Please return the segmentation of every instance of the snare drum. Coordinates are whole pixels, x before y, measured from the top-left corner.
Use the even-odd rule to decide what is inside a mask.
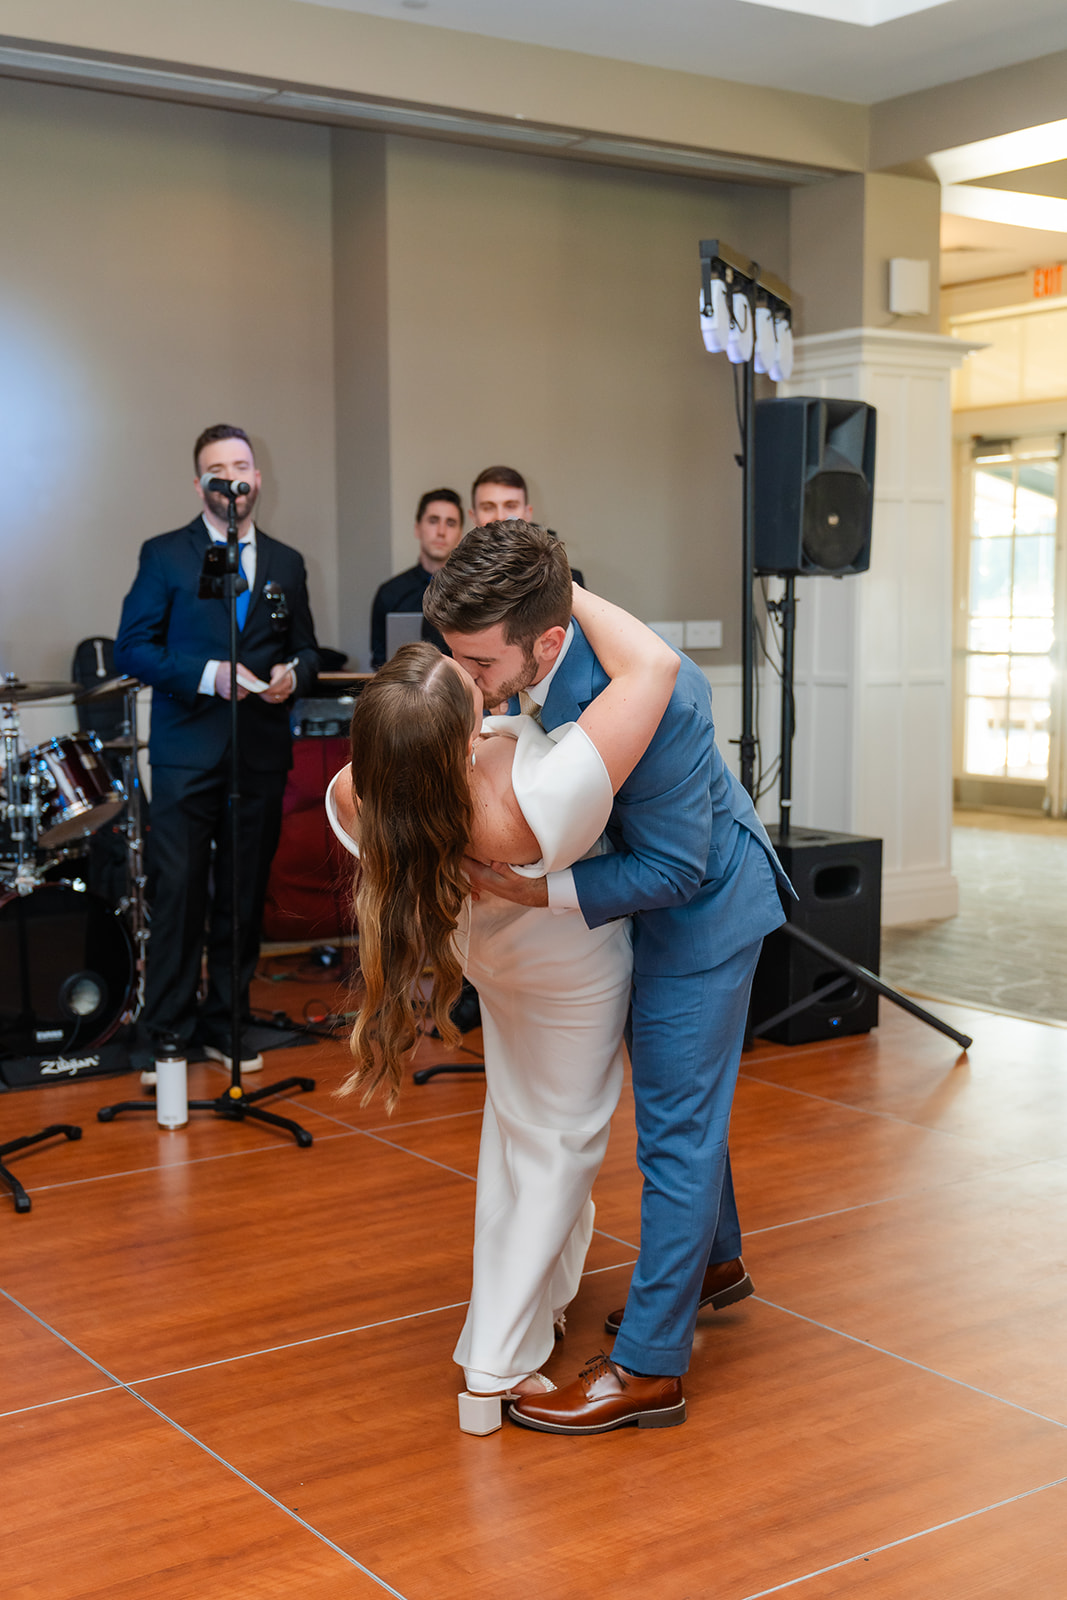
[[[25,781],[35,772],[39,780],[40,820],[37,841],[40,847],[51,850],[88,836],[116,816],[126,802],[122,785],[109,771],[102,754],[100,741],[95,734],[79,734],[55,738],[28,751],[20,760],[20,770]]]

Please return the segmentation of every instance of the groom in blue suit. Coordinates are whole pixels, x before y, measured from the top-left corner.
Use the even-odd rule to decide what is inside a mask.
[[[618,793],[607,831],[615,850],[542,880],[471,866],[474,884],[519,903],[580,910],[590,928],[629,914],[634,918],[634,964],[630,1032],[639,1162],[643,1177],[640,1253],[624,1311],[608,1316],[608,1331],[618,1332],[612,1358],[596,1356],[573,1383],[543,1395],[524,1395],[511,1407],[511,1420],[542,1431],[582,1435],[629,1425],[666,1427],[686,1420],[681,1378],[688,1367],[698,1309],[728,1305],[753,1292],[744,1264],[726,1140],[745,1029],[750,987],[764,936],[785,921],[778,888],[791,891],[750,798],[726,767],[716,745],[708,680],[684,657],[674,692],[649,749]],[[609,681],[570,612],[570,576],[563,548],[536,526],[517,520],[472,529],[431,584],[423,607],[457,659],[479,683],[488,706],[517,695],[511,708],[538,713],[547,730],[576,719]]]

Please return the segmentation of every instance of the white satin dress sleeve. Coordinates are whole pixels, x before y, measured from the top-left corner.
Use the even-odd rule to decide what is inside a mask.
[[[494,1393],[538,1369],[554,1350],[554,1325],[578,1290],[595,1220],[591,1189],[603,1159],[623,1077],[622,1035],[628,1010],[631,972],[630,922],[624,919],[591,931],[578,912],[555,913],[484,896],[471,907],[465,967],[481,999],[486,1085],[477,1188],[472,1293],[467,1317],[454,1354],[471,1392]],[[511,777],[515,794],[543,854],[531,871],[548,873],[605,847],[600,837],[612,806],[611,784],[598,752],[576,723],[546,733],[528,717],[486,719],[485,732],[507,732],[518,739]]]

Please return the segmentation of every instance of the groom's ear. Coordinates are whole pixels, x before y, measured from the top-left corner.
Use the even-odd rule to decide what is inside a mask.
[[[548,629],[534,641],[533,654],[539,668],[546,670],[552,666],[559,655],[566,637],[566,629],[557,625]]]

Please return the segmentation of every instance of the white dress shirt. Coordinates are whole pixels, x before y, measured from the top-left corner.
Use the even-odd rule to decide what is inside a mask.
[[[249,594],[253,592],[256,575],[256,534],[254,523],[250,525],[240,542],[245,546],[240,553],[241,570],[247,581]],[[205,665],[198,688],[199,693],[209,695],[216,694],[216,677],[220,661],[209,659]],[[226,535],[218,533],[205,516],[201,517],[213,543],[224,544],[228,541]]]

